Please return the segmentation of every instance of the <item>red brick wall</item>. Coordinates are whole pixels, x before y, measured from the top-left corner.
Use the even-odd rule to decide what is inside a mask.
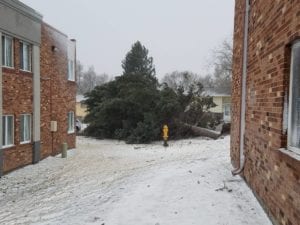
[[[279,148],[286,147],[286,133],[283,129],[283,113],[284,97],[288,88],[290,59],[290,43],[300,36],[300,2],[287,0],[274,1],[270,0],[252,0],[250,13],[248,45],[247,85],[245,146],[246,162],[244,172],[245,179],[267,208],[273,217],[282,225],[300,225],[300,162],[295,159],[280,152]],[[233,105],[232,115],[233,121],[231,147],[231,154],[233,165],[238,165],[239,152],[239,129],[242,64],[243,37],[245,5],[245,0],[236,0],[236,8],[234,42],[233,79],[232,101]]]
[[[42,89],[41,97],[42,123],[41,127],[42,131],[42,157],[45,157],[49,155],[54,155],[61,152],[61,145],[63,142],[67,142],[69,148],[75,148],[75,134],[67,134],[68,125],[67,116],[69,111],[75,112],[76,83],[67,80],[68,65],[67,52],[67,43],[68,37],[45,23],[42,26],[41,64],[41,91]],[[50,132],[50,120],[57,121],[58,131],[53,133]],[[58,51],[52,51],[52,46],[56,47]]]
[[[3,115],[14,115],[14,146],[9,148],[4,149],[4,171],[7,172],[16,168],[32,163],[32,143],[26,144],[20,144],[20,120],[19,122],[20,115],[25,113],[32,115],[33,111],[33,74],[31,73],[20,71],[19,48],[19,40],[14,37],[14,68],[3,68]]]
[[[75,148],[75,134],[68,134],[67,131],[68,124],[67,117],[69,111],[75,112],[75,106],[76,86],[75,82],[67,81],[67,45],[68,37],[47,24],[43,24],[42,29],[42,42],[40,50],[41,80],[41,158],[57,154],[61,152],[61,143],[67,142],[69,148]],[[3,150],[4,154],[4,172],[8,172],[12,170],[32,163],[32,159],[33,143],[25,144],[20,144],[20,123],[19,119],[20,115],[26,113],[33,114],[33,73],[25,72],[20,70],[19,53],[19,40],[14,38],[14,68],[3,68],[3,115],[14,115],[14,146]],[[58,121],[58,131],[53,134],[50,130],[50,120]],[[52,51],[52,46],[54,46],[59,50],[56,52]]]

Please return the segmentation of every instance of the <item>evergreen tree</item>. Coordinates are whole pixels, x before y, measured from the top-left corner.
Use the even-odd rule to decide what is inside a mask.
[[[87,134],[92,136],[108,138],[116,138],[125,140],[130,143],[145,143],[157,139],[159,135],[160,129],[158,122],[156,111],[156,106],[159,99],[158,81],[155,77],[155,71],[152,57],[148,57],[148,51],[140,42],[136,42],[126,56],[122,63],[122,66],[124,70],[122,75],[114,80],[96,88],[92,91],[86,94],[87,99],[86,102],[89,113],[85,121],[90,124],[87,130]]]
[[[122,61],[123,75],[135,75],[137,74],[141,76],[145,76],[149,79],[154,83],[157,84],[157,80],[155,76],[155,68],[153,64],[153,58],[148,56],[149,51],[138,41],[137,42],[133,44],[131,49],[127,54],[124,60]]]
[[[87,99],[85,102],[88,108],[88,114],[84,121],[90,125],[86,130],[86,135],[101,138],[111,138],[124,140],[128,143],[147,143],[159,139],[163,125],[168,123],[170,130],[170,134],[179,137],[183,135],[190,134],[188,128],[182,125],[182,122],[198,123],[202,115],[212,104],[212,99],[202,98],[203,87],[201,83],[192,82],[184,86],[180,84],[177,88],[169,87],[166,83],[159,87],[155,74],[152,57],[148,57],[148,51],[140,42],[136,42],[128,53],[122,63],[123,74],[112,81],[96,87],[85,95]]]

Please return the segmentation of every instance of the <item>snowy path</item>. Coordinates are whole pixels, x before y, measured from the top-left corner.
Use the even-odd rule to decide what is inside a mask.
[[[160,143],[149,145],[126,145],[122,142],[104,140],[102,141],[82,138],[78,138],[78,148],[70,152],[67,159],[62,159],[58,157],[51,157],[36,165],[27,167],[14,172],[0,179],[0,224],[9,224],[13,225],[22,224],[65,224],[136,225],[203,225],[271,225],[267,217],[246,185],[239,177],[232,177],[230,173],[231,168],[229,157],[229,136],[224,139],[215,141],[196,139],[172,142],[169,148],[163,148]]]

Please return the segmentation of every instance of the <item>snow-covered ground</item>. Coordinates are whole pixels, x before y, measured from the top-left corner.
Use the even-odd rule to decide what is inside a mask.
[[[232,177],[229,155],[229,136],[217,141],[196,139],[170,142],[170,147],[164,149],[159,142],[149,145],[127,145],[122,142],[105,140],[101,141],[79,137],[77,150],[68,151],[68,158],[50,157],[36,165],[26,167],[9,174],[0,179],[0,224],[53,224],[62,225],[66,224],[75,225],[95,224],[106,225],[214,225],[272,225],[248,187],[240,177]]]

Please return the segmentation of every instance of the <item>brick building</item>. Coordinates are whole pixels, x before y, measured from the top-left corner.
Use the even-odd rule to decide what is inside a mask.
[[[300,0],[235,0],[235,19],[234,42],[232,104],[231,159],[235,168],[234,173],[242,173],[246,181],[265,207],[275,224],[288,225],[300,225]]]
[[[0,114],[3,118],[0,122],[0,143],[2,143],[0,150],[0,175],[20,167],[37,162],[45,157],[59,153],[63,142],[67,142],[69,148],[75,148],[75,138],[74,119],[76,90],[75,75],[75,40],[69,40],[67,36],[44,22],[40,14],[17,0],[0,0],[0,63]]]

